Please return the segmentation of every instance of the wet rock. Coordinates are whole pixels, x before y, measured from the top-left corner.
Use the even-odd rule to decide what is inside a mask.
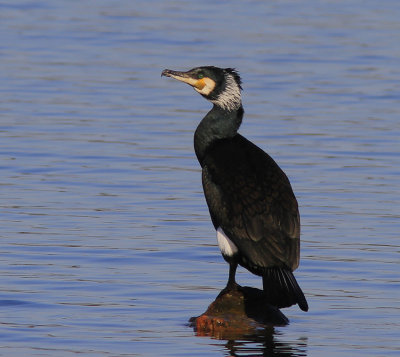
[[[193,317],[189,320],[190,324],[194,329],[198,335],[204,335],[211,336],[222,339],[228,339],[251,334],[262,328],[277,326],[287,325],[289,321],[283,313],[277,308],[271,305],[266,302],[262,290],[256,288],[236,286],[235,289],[228,290],[224,289],[203,314],[197,317]]]

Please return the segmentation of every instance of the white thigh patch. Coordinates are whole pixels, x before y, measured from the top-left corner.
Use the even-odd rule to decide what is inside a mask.
[[[238,248],[237,247],[227,236],[224,232],[221,227],[219,227],[216,232],[217,232],[217,242],[222,254],[228,256],[232,256],[238,252]]]

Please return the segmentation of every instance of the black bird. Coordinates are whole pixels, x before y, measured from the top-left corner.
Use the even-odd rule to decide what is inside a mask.
[[[307,301],[292,272],[298,267],[300,254],[300,220],[297,201],[286,175],[269,155],[237,132],[241,124],[244,112],[241,100],[241,79],[236,69],[206,66],[194,68],[186,72],[175,71],[167,69],[162,72],[162,76],[170,77],[190,85],[205,98],[213,103],[213,107],[202,120],[195,131],[194,140],[195,153],[202,168],[202,183],[211,218],[216,231],[218,244],[224,259],[230,264],[229,277],[226,289],[239,288],[235,281],[235,275],[238,263],[256,275],[262,276],[264,293],[268,302],[279,308],[287,307],[297,304],[304,311],[308,311]]]

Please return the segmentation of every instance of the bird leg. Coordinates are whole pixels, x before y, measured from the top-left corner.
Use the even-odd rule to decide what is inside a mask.
[[[231,262],[230,261],[229,276],[226,288],[230,290],[235,289],[239,286],[238,285],[235,280],[236,269],[237,269],[238,264],[235,260]]]
[[[227,284],[225,288],[220,292],[219,296],[221,296],[231,291],[235,291],[239,290],[240,286],[236,283],[235,278],[236,271],[238,264],[236,260],[232,258],[229,262],[230,267],[229,270],[229,276]]]

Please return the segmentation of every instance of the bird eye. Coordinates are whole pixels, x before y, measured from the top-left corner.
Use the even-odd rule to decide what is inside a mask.
[[[204,78],[204,74],[203,73],[199,73],[198,75],[198,79],[200,79]]]

